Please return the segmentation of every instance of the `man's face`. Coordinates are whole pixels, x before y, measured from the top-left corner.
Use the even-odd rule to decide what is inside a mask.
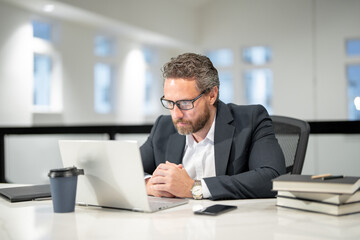
[[[179,134],[186,135],[197,132],[203,128],[209,120],[210,116],[210,103],[207,98],[207,95],[204,94],[198,99],[193,103],[195,108],[188,110],[181,110],[175,105],[173,109],[170,111],[173,123],[177,130],[178,130]],[[170,78],[165,80],[164,87],[164,98],[175,102],[179,100],[191,100],[202,94],[196,89],[196,80],[174,79]]]

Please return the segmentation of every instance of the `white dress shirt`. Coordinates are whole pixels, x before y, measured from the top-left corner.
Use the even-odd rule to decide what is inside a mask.
[[[211,197],[209,190],[203,178],[216,176],[215,164],[214,145],[214,139],[215,117],[212,125],[206,137],[200,142],[196,142],[192,135],[193,134],[186,135],[186,143],[182,163],[187,172],[192,179],[201,180],[202,186],[203,198],[207,198]]]

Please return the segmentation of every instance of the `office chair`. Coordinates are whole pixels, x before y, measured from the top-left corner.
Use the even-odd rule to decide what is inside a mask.
[[[270,116],[273,122],[274,129],[276,137],[284,154],[286,166],[286,172],[289,174],[301,174],[306,153],[309,135],[310,133],[310,128],[309,124],[305,121],[298,119],[282,116],[277,116],[273,115],[275,116]]]

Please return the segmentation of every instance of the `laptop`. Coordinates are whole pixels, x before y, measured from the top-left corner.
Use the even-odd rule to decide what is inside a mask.
[[[141,158],[139,147],[136,141],[95,140],[60,140],[59,145],[62,161],[64,167],[70,167],[74,166],[80,169],[84,169],[85,175],[78,176],[76,203],[81,205],[98,206],[102,207],[123,209],[144,212],[152,212],[188,203],[188,199],[172,198],[164,198],[152,197],[147,195]]]
[[[13,187],[1,188],[0,191],[0,196],[1,196],[9,201],[13,203],[15,202],[19,202],[37,200],[47,199],[51,197],[50,186],[49,184],[44,184],[42,185],[37,185],[23,186]]]

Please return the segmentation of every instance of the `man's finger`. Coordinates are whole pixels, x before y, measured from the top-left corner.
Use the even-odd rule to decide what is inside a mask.
[[[150,187],[155,191],[161,191],[168,192],[168,186],[165,184],[155,184]]]
[[[162,184],[166,183],[166,178],[161,176],[153,176],[150,181],[151,181],[150,184]]]
[[[172,163],[168,161],[167,160],[165,165],[166,165],[170,166],[169,165],[174,167],[181,168],[179,169],[183,168],[183,165],[182,164],[178,164]]]
[[[157,169],[153,172],[153,176],[166,176],[167,174],[166,170],[161,169]]]
[[[163,164],[165,163],[158,165],[157,169],[162,169],[167,170],[171,168],[177,166],[174,164],[170,163],[166,162],[168,163]]]

